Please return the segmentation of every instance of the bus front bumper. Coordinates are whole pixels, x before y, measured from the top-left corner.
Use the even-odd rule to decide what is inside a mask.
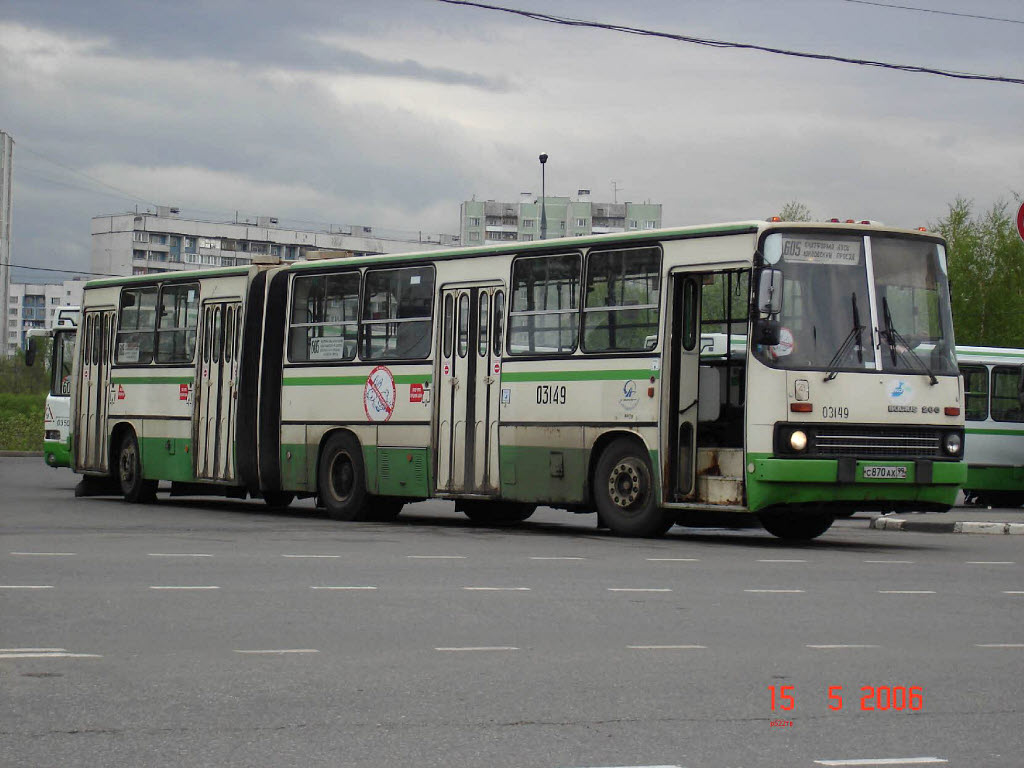
[[[71,466],[70,455],[70,441],[65,442],[49,440],[44,440],[44,459],[47,465],[55,468]]]

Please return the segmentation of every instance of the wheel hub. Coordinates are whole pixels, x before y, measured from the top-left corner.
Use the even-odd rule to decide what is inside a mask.
[[[643,493],[643,486],[639,468],[632,461],[622,461],[612,471],[609,478],[609,495],[614,504],[621,508],[626,509],[636,503]]]

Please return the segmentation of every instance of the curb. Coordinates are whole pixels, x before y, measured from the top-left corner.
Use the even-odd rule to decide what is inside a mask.
[[[1006,534],[1013,535],[1017,534],[1024,535],[1024,523],[984,522],[980,521],[938,522],[907,520],[899,518],[884,516],[872,518],[870,525],[872,529],[936,533],[952,533],[1002,535]]]
[[[0,458],[15,457],[43,457],[43,451],[24,451],[2,450],[0,453]]]

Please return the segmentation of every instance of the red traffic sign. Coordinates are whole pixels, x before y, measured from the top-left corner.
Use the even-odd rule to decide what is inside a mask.
[[[1023,242],[1024,240],[1024,203],[1023,201],[1018,210],[1016,217],[1016,225],[1017,231]]]

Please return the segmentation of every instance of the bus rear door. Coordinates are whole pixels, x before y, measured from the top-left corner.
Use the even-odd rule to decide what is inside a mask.
[[[236,301],[204,301],[200,319],[200,348],[197,364],[193,420],[195,475],[197,479],[229,481],[235,479],[234,432],[237,398],[241,304]]]

